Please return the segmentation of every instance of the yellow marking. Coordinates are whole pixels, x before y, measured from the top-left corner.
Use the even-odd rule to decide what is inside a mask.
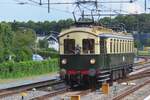
[[[80,95],[75,95],[70,97],[72,98],[69,100],[80,100]]]
[[[103,93],[108,95],[109,93],[109,84],[107,83],[103,83],[102,86],[102,91]]]
[[[23,92],[19,95],[23,96],[27,96],[27,93],[25,92]]]

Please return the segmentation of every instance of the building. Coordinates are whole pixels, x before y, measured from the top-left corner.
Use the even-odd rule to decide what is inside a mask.
[[[58,33],[52,31],[50,35],[47,35],[37,36],[37,38],[36,42],[38,43],[39,40],[44,40],[44,39],[48,40],[48,48],[54,48],[57,52],[59,50],[59,46],[58,39],[57,40]]]

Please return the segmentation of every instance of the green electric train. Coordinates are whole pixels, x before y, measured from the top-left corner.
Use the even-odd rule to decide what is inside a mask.
[[[134,41],[133,37],[130,33],[124,32],[118,32],[108,28],[105,28],[101,26],[87,26],[83,27],[73,27],[64,31],[60,33],[59,38],[59,45],[60,57],[59,61],[60,65],[60,75],[61,79],[65,80],[66,83],[72,87],[74,87],[78,85],[88,86],[92,87],[101,85],[103,82],[107,82],[111,84],[115,80],[126,77],[126,75],[132,71],[132,69],[134,61]]]

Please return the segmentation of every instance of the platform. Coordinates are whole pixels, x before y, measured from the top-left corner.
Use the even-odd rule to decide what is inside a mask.
[[[50,80],[57,79],[59,79],[59,75],[57,74],[48,74],[50,75],[46,74],[48,75],[43,75],[30,77],[28,78],[16,79],[9,81],[9,80],[6,82],[0,82],[0,90],[3,89],[14,87],[24,85],[26,85],[39,82]]]

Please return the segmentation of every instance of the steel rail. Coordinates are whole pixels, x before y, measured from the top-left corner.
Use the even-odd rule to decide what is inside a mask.
[[[48,98],[53,97],[57,95],[62,94],[66,92],[70,91],[70,87],[67,87],[60,89],[49,93],[41,96],[35,97],[29,100],[44,100]]]
[[[1,89],[0,92],[0,98],[6,96],[15,94],[21,92],[29,90],[35,88],[39,88],[47,86],[54,84],[57,84],[62,82],[64,81],[53,79],[51,80],[43,81],[35,83],[28,84],[24,85],[17,86],[4,89]]]
[[[3,89],[0,90],[0,98],[6,96],[15,94],[20,92],[29,90],[33,88],[38,88],[54,84],[57,84],[62,82],[64,81],[59,80],[59,81],[55,79],[51,79],[53,80],[49,80],[35,83],[23,85],[18,86],[9,88]],[[64,92],[69,90],[69,87],[65,87],[67,88],[60,89],[56,91],[54,91],[46,95],[44,95],[40,97],[33,98],[32,100],[38,100],[36,99],[40,100],[39,99],[41,100],[41,98],[45,98],[55,96],[58,94],[64,93]],[[148,71],[147,73],[141,72],[144,74],[139,76],[135,75],[129,77],[131,78],[128,77],[128,80],[132,80],[145,77],[149,76],[150,74]],[[86,94],[90,91],[92,90],[88,90],[86,92],[82,91],[81,93],[78,94]],[[150,63],[150,62],[145,62],[144,64]]]
[[[111,100],[121,100],[125,97],[134,92],[146,85],[150,83],[150,79],[148,80],[147,80],[143,82],[142,83],[132,87],[127,88],[125,91],[121,92],[119,92],[121,93],[116,96],[112,98],[114,99]]]
[[[74,95],[86,96],[84,95],[86,95],[91,92],[92,92],[92,89],[87,89],[89,90],[85,90],[80,92]]]
[[[138,73],[137,73],[133,75],[128,76],[124,79],[121,79],[116,82],[120,83],[130,81],[143,78],[146,77],[150,77],[150,69],[149,71],[145,71]]]

